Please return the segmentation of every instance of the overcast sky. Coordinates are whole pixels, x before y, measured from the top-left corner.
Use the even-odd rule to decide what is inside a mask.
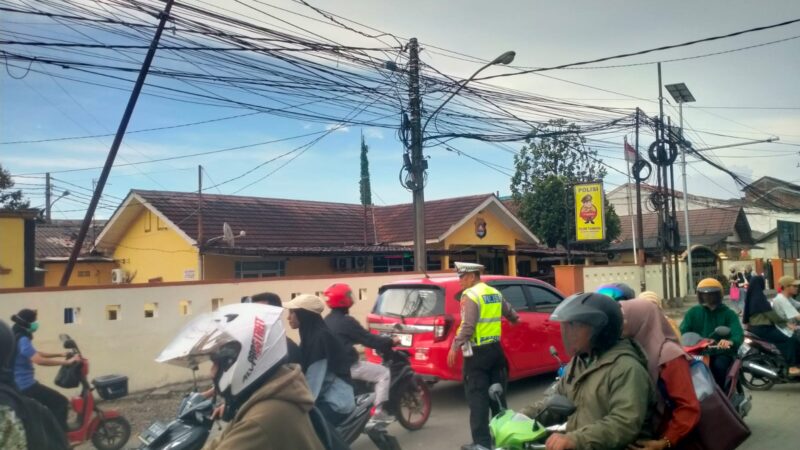
[[[467,77],[479,66],[425,50],[427,44],[490,60],[506,50],[516,50],[515,66],[536,67],[557,65],[667,45],[800,18],[800,2],[793,0],[759,2],[743,1],[693,1],[651,2],[609,1],[389,1],[376,0],[310,1],[314,5],[404,38],[417,37],[421,44],[423,61],[456,78]],[[725,166],[751,180],[767,175],[798,183],[800,178],[800,24],[793,25],[703,44],[598,64],[602,66],[663,61],[730,50],[795,37],[783,42],[719,55],[663,63],[663,83],[685,82],[698,101],[684,109],[688,138],[699,148],[742,141],[709,133],[764,139],[778,135],[780,142],[719,150],[712,152]],[[347,128],[337,131],[272,176],[240,192],[249,195],[358,203],[359,143],[362,130],[369,145],[374,199],[378,205],[410,202],[410,194],[397,183],[403,149],[391,130]],[[0,142],[108,133],[116,130],[128,94],[31,73],[20,79],[25,70],[11,69],[0,74]],[[498,79],[492,83],[548,96],[576,100],[586,104],[643,109],[650,115],[658,113],[658,90],[656,64],[637,66],[556,71]],[[259,115],[215,124],[127,136],[117,161],[122,163],[216,149],[323,129],[327,126]],[[113,169],[106,192],[121,198],[132,188],[188,191],[197,188],[196,166],[203,163],[210,182],[227,179],[293,146],[285,142],[254,151]],[[97,138],[35,144],[0,145],[0,163],[15,175],[101,166],[112,138]],[[430,166],[426,198],[433,199],[489,192],[509,193],[509,178],[440,148],[429,148]],[[181,104],[142,95],[129,130],[230,116],[230,110]],[[737,187],[727,175],[692,158],[688,172],[690,193],[728,198],[740,195]],[[503,167],[513,167],[512,155],[485,144],[464,141],[459,147]],[[76,190],[65,181],[89,189],[100,170],[58,173],[56,187]],[[55,218],[81,217],[82,204],[67,197],[54,207]],[[42,202],[41,178],[16,178],[38,207]],[[326,35],[353,45],[370,41],[343,30],[330,30],[308,22]],[[624,171],[622,136],[618,136],[619,150],[602,149],[607,163]],[[268,165],[251,177],[218,192],[230,193],[275,169]],[[269,0],[273,4],[314,16],[314,12],[290,0]],[[251,20],[251,13],[236,2],[216,0]],[[3,14],[2,28],[20,26],[20,19]],[[626,180],[614,172],[608,176],[609,190]],[[668,105],[665,111],[677,121],[677,111]],[[503,73],[508,68],[490,68],[486,74]],[[106,218],[113,210],[104,208],[98,214]]]

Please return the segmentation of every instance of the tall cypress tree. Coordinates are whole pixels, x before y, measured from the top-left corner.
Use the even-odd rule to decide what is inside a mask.
[[[372,200],[370,182],[368,154],[368,147],[364,140],[363,131],[361,137],[361,166],[360,189],[361,203],[365,206],[372,205]]]

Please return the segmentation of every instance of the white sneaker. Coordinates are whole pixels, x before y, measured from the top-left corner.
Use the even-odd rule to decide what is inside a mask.
[[[377,408],[375,414],[370,418],[370,422],[373,422],[373,424],[387,424],[392,422],[396,419],[392,415],[388,413],[382,408]]]

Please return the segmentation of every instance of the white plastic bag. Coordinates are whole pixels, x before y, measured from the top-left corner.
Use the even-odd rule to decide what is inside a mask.
[[[693,359],[690,363],[690,369],[693,385],[697,399],[701,402],[714,393],[715,382],[709,368],[700,360]]]

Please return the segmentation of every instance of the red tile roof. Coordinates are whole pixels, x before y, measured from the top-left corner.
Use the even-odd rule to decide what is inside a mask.
[[[366,222],[363,205],[353,204],[208,194],[203,194],[203,220],[204,240],[221,235],[223,222],[227,222],[237,235],[241,229],[245,231],[245,236],[236,238],[236,246],[244,248],[294,248],[347,247],[413,241],[413,210],[411,204],[372,207],[367,209]],[[151,204],[192,239],[197,240],[198,210],[198,193],[135,190],[134,192]],[[425,202],[426,214],[426,239],[437,238],[492,195],[481,195]],[[213,244],[216,248],[226,245],[218,241]]]
[[[740,219],[740,215],[745,216],[741,208],[734,207],[714,208],[689,210],[689,217],[692,244],[713,245],[738,232],[744,233]],[[657,247],[658,225],[658,214],[643,214],[643,235],[647,249]],[[620,216],[621,232],[616,244],[612,244],[610,250],[628,249],[632,248],[632,229],[631,216]],[[682,210],[678,215],[679,232],[682,238],[682,244],[684,243],[685,227]],[[748,236],[741,236],[746,240],[750,238],[748,225],[746,232]]]

